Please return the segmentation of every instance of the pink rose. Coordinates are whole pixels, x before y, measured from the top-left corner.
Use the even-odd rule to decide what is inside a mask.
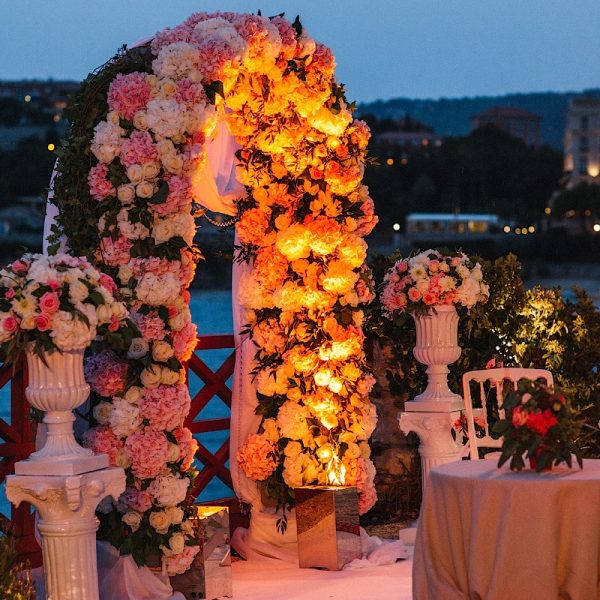
[[[60,305],[60,301],[57,293],[53,292],[47,292],[43,295],[42,295],[39,301],[40,308],[42,312],[50,315],[54,313],[58,310]]]
[[[46,331],[50,329],[51,327],[51,322],[48,316],[47,315],[42,313],[36,317],[36,326],[39,331]]]
[[[11,265],[11,269],[16,273],[23,271],[27,271],[29,265],[24,261],[18,259],[14,261]]]
[[[12,316],[8,316],[3,320],[2,325],[3,329],[8,332],[13,333],[18,329],[19,325],[19,320]]]
[[[11,288],[6,291],[5,296],[6,299],[11,299],[15,296],[15,292],[14,289]]]

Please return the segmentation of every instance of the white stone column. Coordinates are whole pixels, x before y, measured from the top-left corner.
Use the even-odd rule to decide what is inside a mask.
[[[419,447],[422,469],[422,487],[425,491],[429,471],[437,465],[457,460],[462,447],[452,436],[452,423],[462,415],[460,410],[441,412],[416,411],[412,408],[419,403],[406,402],[406,411],[400,414],[399,422],[401,431],[406,434],[410,431],[414,431],[419,436],[421,443]]]
[[[51,476],[10,475],[6,481],[6,497],[17,506],[24,501],[31,503],[37,509],[39,516],[38,528],[41,535],[47,600],[99,600],[96,554],[96,533],[98,526],[95,510],[99,502],[106,496],[118,498],[125,488],[125,474],[122,468],[107,468],[75,476]]]

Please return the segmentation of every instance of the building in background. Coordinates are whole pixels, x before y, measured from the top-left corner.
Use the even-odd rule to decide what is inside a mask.
[[[564,169],[566,177],[566,189],[572,189],[581,183],[596,184],[600,186],[600,97],[580,96],[571,99],[567,113],[564,143]]]
[[[540,129],[542,117],[523,109],[509,106],[496,106],[476,115],[471,118],[471,129],[472,131],[485,126],[492,125],[523,141],[528,146],[536,148],[540,147],[540,142],[541,138]]]
[[[399,148],[406,154],[412,154],[416,152],[424,152],[441,146],[443,142],[443,138],[435,132],[433,128],[421,122],[414,119],[408,115],[400,119],[381,121],[386,125],[385,130],[377,131],[373,133],[373,138],[379,145]]]

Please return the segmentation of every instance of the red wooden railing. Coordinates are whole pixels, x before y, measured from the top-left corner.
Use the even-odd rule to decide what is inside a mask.
[[[196,352],[188,363],[189,372],[194,373],[201,380],[201,388],[193,395],[191,409],[186,424],[200,441],[196,457],[201,471],[194,484],[194,495],[199,496],[216,477],[232,489],[231,475],[227,465],[229,458],[229,434],[216,451],[211,452],[202,441],[202,433],[219,431],[228,432],[230,427],[230,417],[210,418],[202,419],[202,413],[213,397],[218,397],[229,411],[231,407],[231,390],[226,383],[233,373],[235,362],[234,340],[232,335],[207,335],[198,337]],[[34,450],[35,424],[29,418],[29,405],[26,401],[25,392],[27,377],[25,363],[18,363],[15,368],[5,365],[0,368],[0,390],[10,384],[10,423],[0,417],[0,485],[14,470],[14,463],[27,457]],[[11,516],[0,513],[0,520],[11,521],[19,555],[23,558],[28,558],[33,566],[41,565],[41,553],[34,536],[34,521],[30,506],[24,502],[18,509],[11,507]],[[217,500],[211,500],[209,504],[224,504],[230,507],[232,529],[239,524],[246,522],[236,498],[228,497]],[[214,372],[198,353],[218,349],[233,349]]]

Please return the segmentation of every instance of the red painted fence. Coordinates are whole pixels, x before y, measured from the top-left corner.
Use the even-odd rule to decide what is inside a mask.
[[[212,418],[202,418],[202,412],[214,397],[220,398],[229,412],[231,405],[231,390],[226,383],[233,373],[235,362],[234,335],[207,335],[198,337],[196,352],[188,363],[189,373],[195,374],[201,381],[200,389],[192,398],[191,410],[185,424],[200,440],[196,456],[200,473],[195,482],[194,493],[198,497],[216,477],[232,489],[231,475],[228,467],[229,453],[229,434],[216,451],[211,452],[202,441],[202,434],[207,432],[230,431],[230,417]],[[25,459],[34,450],[35,424],[28,419],[29,409],[25,396],[27,376],[25,363],[21,362],[14,367],[5,365],[0,368],[0,389],[10,385],[10,423],[0,417],[0,485],[14,470],[14,462]],[[24,503],[17,509],[11,507],[11,515],[0,514],[0,521],[11,521],[19,555],[23,558],[28,558],[33,566],[41,565],[41,553],[34,536],[34,521],[30,505]],[[229,497],[210,502],[210,504],[227,504],[230,508],[232,528],[246,522],[236,498]],[[214,372],[202,358],[202,351],[232,349],[227,357]]]

